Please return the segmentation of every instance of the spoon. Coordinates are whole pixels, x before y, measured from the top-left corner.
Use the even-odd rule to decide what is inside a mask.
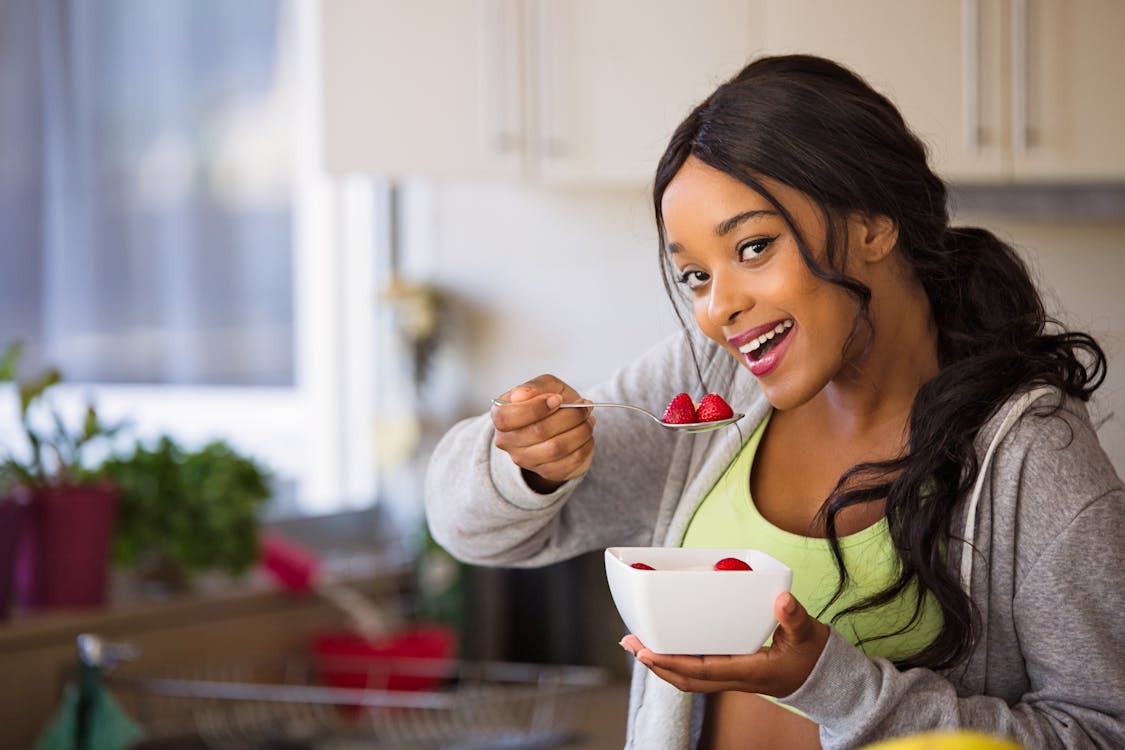
[[[735,412],[731,417],[724,419],[704,422],[684,423],[677,424],[664,422],[661,418],[645,409],[629,404],[606,402],[597,402],[593,403],[561,403],[558,408],[577,408],[612,407],[630,409],[644,414],[666,429],[694,433],[708,432],[732,424],[742,418],[744,414]],[[506,406],[513,402],[493,398],[492,403],[497,406]]]

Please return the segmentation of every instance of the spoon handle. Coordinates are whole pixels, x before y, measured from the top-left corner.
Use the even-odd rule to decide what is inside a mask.
[[[630,404],[599,402],[593,402],[589,403],[568,403],[560,404],[558,408],[579,408],[602,407],[611,407],[631,409],[635,411],[639,412],[659,421],[659,418],[650,412],[642,408]]]
[[[592,402],[590,403],[564,403],[559,405],[558,408],[581,408],[604,407],[611,407],[631,409],[641,413],[657,421],[661,421],[656,415],[642,408],[628,404],[608,402]],[[503,406],[511,404],[512,402],[500,399],[493,398],[492,403],[497,406]]]

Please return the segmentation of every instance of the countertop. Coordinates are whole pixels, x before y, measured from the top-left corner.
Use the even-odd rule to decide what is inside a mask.
[[[0,628],[0,704],[1,748],[28,748],[56,708],[63,683],[69,680],[77,660],[75,636],[86,631],[96,633],[111,641],[135,644],[140,655],[137,663],[161,669],[191,661],[223,661],[290,653],[306,644],[310,632],[340,624],[340,613],[317,596],[289,594],[265,583],[249,581],[244,587],[173,598],[160,602],[117,602],[115,606],[87,611],[19,617]],[[613,682],[582,691],[575,713],[566,724],[575,730],[575,739],[563,747],[573,750],[616,750],[624,746],[629,685]],[[407,568],[383,564],[377,572],[353,570],[343,577],[375,599],[391,596],[404,584]],[[163,744],[162,750],[180,746]]]

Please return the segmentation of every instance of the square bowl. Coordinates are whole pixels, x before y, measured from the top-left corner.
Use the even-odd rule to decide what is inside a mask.
[[[627,628],[653,652],[666,654],[723,655],[752,653],[760,649],[776,627],[773,606],[776,597],[791,588],[792,572],[789,567],[763,552],[751,549],[646,547],[611,547],[604,550],[608,584],[615,604]],[[751,571],[713,570],[714,563],[729,556],[750,564]],[[654,571],[630,567],[637,562],[651,566]]]

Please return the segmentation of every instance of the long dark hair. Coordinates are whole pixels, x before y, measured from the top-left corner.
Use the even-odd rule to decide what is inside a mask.
[[[886,589],[841,611],[836,617],[874,607],[906,594],[915,596],[914,622],[920,617],[926,592],[932,593],[944,616],[941,631],[924,650],[897,663],[901,666],[949,667],[969,651],[979,627],[977,612],[945,560],[954,510],[970,490],[979,466],[973,442],[981,427],[1006,399],[1031,384],[1047,384],[1085,401],[1104,380],[1107,359],[1098,344],[1087,334],[1067,331],[1047,315],[1033,280],[1015,250],[985,229],[950,227],[945,184],[928,166],[925,146],[909,129],[894,105],[847,68],[826,59],[804,55],[763,57],[748,65],[695,108],[677,128],[657,168],[653,192],[664,284],[686,326],[667,251],[661,203],[665,189],[689,155],[743,182],[769,201],[794,231],[802,257],[813,274],[846,290],[859,304],[855,327],[869,326],[870,288],[840,272],[846,251],[843,217],[856,212],[889,218],[898,226],[898,251],[927,294],[936,326],[939,374],[920,388],[911,410],[907,453],[895,460],[857,465],[845,473],[823,505],[821,515],[839,569],[838,598],[848,580],[836,532],[836,515],[847,506],[884,499],[890,534],[901,562],[898,578]],[[788,212],[761,182],[764,176],[808,195],[818,205],[828,230],[823,264],[800,236]]]

